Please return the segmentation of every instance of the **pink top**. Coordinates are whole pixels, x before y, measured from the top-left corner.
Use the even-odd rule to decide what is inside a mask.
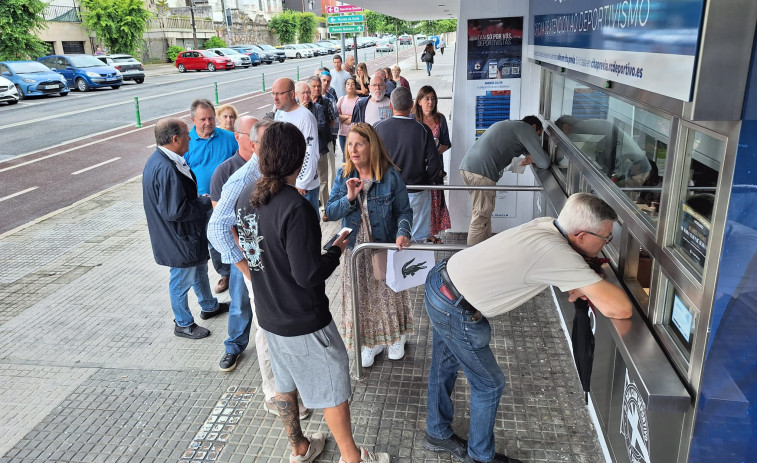
[[[351,116],[354,108],[360,96],[358,95],[353,99],[349,99],[346,95],[339,98],[337,104],[337,108],[339,115],[347,115]],[[352,124],[350,123],[344,123],[340,121],[338,135],[343,136],[347,135]]]

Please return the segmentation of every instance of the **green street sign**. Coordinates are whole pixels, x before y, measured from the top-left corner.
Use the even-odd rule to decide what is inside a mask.
[[[360,33],[364,32],[364,25],[350,25],[348,26],[329,26],[328,30],[330,34],[345,33]]]
[[[355,15],[333,16],[328,16],[328,23],[331,24],[347,23],[364,22],[364,15],[360,14]]]

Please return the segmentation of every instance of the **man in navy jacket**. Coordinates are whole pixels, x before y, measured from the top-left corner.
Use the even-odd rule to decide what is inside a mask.
[[[193,288],[202,309],[201,318],[206,319],[228,310],[228,303],[219,303],[212,293],[207,274],[207,262],[209,258],[206,234],[206,224],[212,209],[210,197],[198,195],[196,179],[183,157],[188,149],[190,139],[188,129],[185,123],[175,117],[158,120],[155,128],[156,150],[147,161],[143,173],[143,201],[153,253],[156,263],[170,268],[169,290],[175,325],[174,332],[176,336],[197,339],[209,336],[210,331],[195,324],[186,298],[189,288]]]

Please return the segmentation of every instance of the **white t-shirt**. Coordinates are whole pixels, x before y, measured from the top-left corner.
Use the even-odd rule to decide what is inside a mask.
[[[331,73],[332,79],[331,83],[331,87],[336,91],[337,97],[341,97],[346,95],[345,84],[346,80],[351,76],[348,72],[343,70],[339,71],[332,70]]]
[[[453,255],[448,261],[447,271],[454,286],[470,303],[487,318],[504,313],[516,308],[551,285],[557,286],[562,292],[585,287],[601,281],[602,277],[591,270],[580,254],[574,250],[553,224],[554,218],[544,217],[502,232],[470,248],[465,249]]]
[[[370,97],[365,109],[365,122],[375,126],[376,123],[392,117],[392,111],[390,107],[390,98],[384,97],[381,101],[377,102]]]
[[[296,109],[288,112],[277,109],[274,120],[284,122],[290,122],[299,128],[306,140],[307,149],[301,171],[296,180],[296,187],[302,189],[309,191],[319,187],[320,183],[317,167],[319,156],[319,151],[317,127],[317,122],[315,116],[307,109],[298,105]]]

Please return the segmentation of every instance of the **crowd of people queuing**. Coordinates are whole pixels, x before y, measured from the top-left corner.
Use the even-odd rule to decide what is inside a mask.
[[[333,69],[319,68],[314,76],[296,83],[287,78],[276,79],[271,89],[275,110],[271,118],[241,117],[232,105],[215,106],[207,99],[194,100],[190,106],[191,130],[178,118],[161,119],[155,126],[156,148],[143,170],[143,199],[155,261],[170,268],[169,292],[176,336],[192,339],[206,338],[211,331],[196,324],[186,299],[191,287],[197,296],[202,320],[228,311],[228,335],[219,370],[232,371],[246,348],[253,329],[266,411],[280,416],[292,448],[290,462],[313,462],[324,448],[325,435],[303,433],[299,422],[320,407],[345,463],[390,462],[389,455],[358,447],[353,439],[348,399],[351,395],[347,349],[354,343],[351,301],[352,270],[358,274],[362,366],[370,367],[383,350],[391,361],[403,359],[408,336],[415,329],[409,291],[395,292],[375,276],[371,253],[360,254],[356,267],[342,266],[342,315],[338,323],[332,318],[324,283],[341,262],[348,262],[354,246],[364,242],[394,243],[400,250],[419,242],[442,243],[436,235],[451,227],[443,193],[412,189],[413,185],[442,184],[445,176],[441,155],[452,147],[446,118],[437,110],[438,97],[432,86],[423,85],[414,98],[399,66],[378,69],[370,76],[366,64],[334,55]],[[434,329],[432,372],[429,382],[429,417],[425,445],[428,450],[448,453],[465,462],[518,462],[493,451],[493,418],[505,381],[482,381],[483,374],[498,379],[489,349],[487,335],[480,335],[473,354],[437,325],[452,314],[473,323],[502,312],[502,306],[478,299],[469,290],[491,295],[493,288],[481,288],[492,276],[476,276],[459,271],[461,258],[456,257],[437,266],[426,281],[426,307]],[[561,216],[554,229],[543,232],[545,244],[565,237],[571,246],[559,248],[563,254],[581,250],[591,258],[602,248],[591,237],[607,240],[602,233],[617,218],[602,205],[593,204],[579,225]],[[576,297],[590,296],[608,316],[626,316],[625,307],[606,304],[608,289],[573,256],[563,257],[561,264],[571,263],[571,275],[553,283],[553,272],[533,280],[528,292],[502,295],[518,302],[546,284],[556,284]],[[451,395],[457,370],[462,368],[472,385],[470,445],[451,431]],[[338,221],[349,229],[322,252],[320,221]],[[221,278],[215,288],[216,294],[228,289],[231,303],[220,303],[211,290],[207,271],[209,258]],[[496,253],[493,240],[486,241],[488,251],[457,254],[484,261]],[[588,221],[595,229],[578,229]],[[528,253],[528,246],[511,251]],[[458,293],[451,280],[464,289]],[[341,152],[341,167],[334,161]]]

